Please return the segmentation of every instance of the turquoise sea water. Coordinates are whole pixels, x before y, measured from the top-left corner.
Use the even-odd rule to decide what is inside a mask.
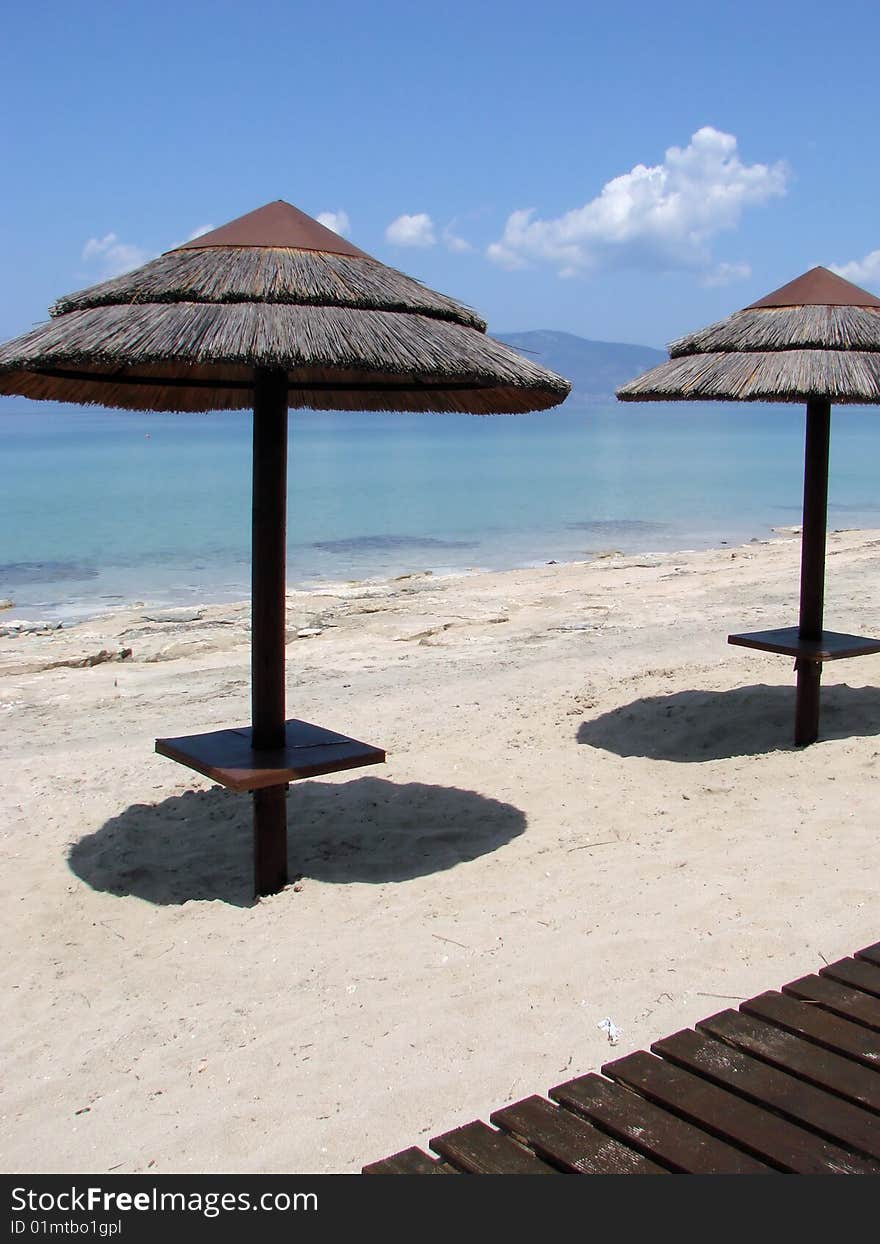
[[[773,527],[800,522],[804,412],[797,406],[610,404],[581,412],[564,410],[516,417],[296,412],[290,419],[289,583],[295,584],[380,577],[425,569],[502,568],[584,558],[611,549],[634,552],[703,547],[769,536]],[[250,554],[251,415],[247,412],[203,415],[135,414],[14,402],[0,408],[0,596],[16,600],[15,616],[75,618],[136,600],[170,604],[241,598],[248,593]],[[880,423],[870,409],[838,408],[832,418],[831,527],[880,526]]]

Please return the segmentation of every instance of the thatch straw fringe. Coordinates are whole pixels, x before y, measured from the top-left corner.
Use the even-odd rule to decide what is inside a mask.
[[[872,351],[880,350],[880,309],[852,306],[805,305],[800,307],[749,309],[733,314],[728,318],[673,342],[670,348],[670,356],[674,358],[692,354],[734,351],[781,351],[805,349]]]
[[[176,303],[93,308],[69,313],[0,348],[0,373],[31,366],[48,367],[78,363],[124,366],[167,361],[192,363],[232,362],[260,365],[269,357],[273,366],[315,366],[360,367],[392,374],[417,372],[436,377],[482,376],[488,382],[543,384],[561,393],[567,390],[561,379],[496,340],[456,324],[389,312],[247,303],[220,306],[216,304]]]
[[[282,368],[288,373],[290,406],[321,409],[510,412],[544,409],[562,402],[570,390],[569,382],[485,335],[485,323],[468,308],[367,256],[284,247],[246,244],[184,248],[168,253],[133,271],[56,302],[51,321],[0,348],[0,393],[134,409],[195,411],[244,408],[252,403],[255,368]]]
[[[247,407],[253,398],[249,391],[222,392],[224,380],[243,388],[252,382],[254,366],[271,365],[288,369],[292,386],[289,404],[334,409],[520,411],[557,405],[568,394],[568,383],[505,345],[471,328],[419,315],[335,307],[324,308],[254,303],[218,304],[176,303],[95,307],[67,313],[0,348],[0,392],[137,409],[200,410]],[[388,394],[305,394],[309,384],[344,383],[347,377],[357,383],[389,387]],[[462,386],[454,393],[426,398],[426,389],[434,383]],[[107,373],[145,377],[142,385],[108,382]],[[95,372],[97,378],[36,375],[54,370]],[[155,383],[159,378],[195,381],[192,387],[165,388]]]
[[[287,405],[292,409],[378,412],[387,411],[453,413],[477,415],[516,414],[546,409],[559,404],[559,394],[512,386],[462,388],[441,391],[420,385],[419,378],[413,377],[409,386],[397,390],[389,386],[369,391],[356,388],[334,390],[294,387],[298,381],[291,376]],[[216,378],[217,388],[200,388],[153,385],[147,387],[94,379],[60,381],[56,378],[35,373],[21,374],[15,392],[26,397],[139,411],[174,412],[198,412],[251,409],[253,405],[253,369],[237,372],[228,370]],[[230,388],[230,382],[241,384],[241,389]]]
[[[691,354],[671,359],[625,385],[616,394],[623,401],[714,400],[779,402],[825,398],[837,403],[872,403],[880,401],[880,352],[814,349],[761,352]]]
[[[243,247],[172,251],[131,272],[58,300],[50,312],[55,317],[88,307],[137,303],[202,302],[223,304],[245,302],[331,306],[413,312],[485,331],[486,323],[467,307],[422,285],[417,281],[370,258],[282,248]]]

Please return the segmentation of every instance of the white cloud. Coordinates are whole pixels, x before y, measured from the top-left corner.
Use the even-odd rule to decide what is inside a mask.
[[[746,279],[751,276],[752,272],[751,266],[747,263],[740,263],[720,262],[706,272],[701,279],[701,284],[708,287],[714,287],[725,286],[735,281]]]
[[[101,279],[108,279],[128,272],[140,266],[156,256],[155,252],[134,244],[123,242],[116,234],[111,232],[100,238],[91,237],[83,247],[82,258]],[[198,226],[181,241],[175,242],[170,249],[174,249],[188,242],[193,241],[210,232],[216,227],[209,223]]]
[[[346,236],[350,228],[350,219],[347,213],[343,210],[337,211],[329,211],[319,213],[316,218],[319,223],[341,236]]]
[[[599,194],[583,206],[551,219],[535,218],[534,209],[513,211],[508,219],[501,239],[488,247],[489,258],[503,266],[515,269],[536,261],[553,264],[566,276],[606,267],[624,267],[666,269],[707,267],[711,262],[710,239],[722,232],[735,228],[745,207],[785,194],[789,174],[785,163],[746,165],[739,158],[736,138],[707,125],[693,134],[687,148],[669,147],[662,163],[651,167],[641,164],[606,183]],[[741,265],[728,265],[727,279],[740,274]]]
[[[880,284],[880,250],[874,250],[866,255],[863,259],[851,261],[842,265],[830,265],[831,270],[844,278],[857,284],[873,283]]]
[[[473,250],[473,245],[454,231],[455,220],[441,229],[439,236],[433,220],[426,212],[412,215],[402,215],[397,218],[387,227],[385,235],[388,242],[398,246],[429,248],[441,243],[452,253],[465,253]]]
[[[151,257],[148,251],[139,246],[121,241],[117,235],[111,232],[100,238],[89,238],[82,251],[82,259],[94,267],[102,278],[106,279],[129,271],[141,265]]]
[[[443,229],[442,236],[443,243],[450,252],[455,253],[463,253],[471,251],[473,247],[467,240],[453,232],[451,227],[448,226]]]
[[[390,223],[385,232],[386,241],[396,246],[426,248],[434,246],[437,240],[434,225],[430,216],[424,213],[409,215],[403,214]]]
[[[177,249],[187,243],[194,241],[200,237],[214,230],[215,226],[212,224],[205,224],[199,226],[190,232],[185,238],[175,241],[173,245],[167,248],[171,250]],[[152,258],[156,257],[155,252],[146,255],[146,258]]]

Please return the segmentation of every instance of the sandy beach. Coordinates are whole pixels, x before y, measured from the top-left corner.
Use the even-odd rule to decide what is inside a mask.
[[[874,870],[880,717],[880,655],[826,665],[821,741],[804,752],[793,749],[794,680],[789,659],[727,646],[728,632],[795,623],[800,544],[794,533],[736,548],[645,556],[606,555],[590,562],[441,578],[425,574],[288,595],[288,712],[388,749],[388,764],[293,785],[289,798],[291,874],[301,878],[278,896],[251,901],[250,802],[154,754],[154,738],[248,723],[250,614],[246,602],[158,620],[137,607],[50,633],[0,637],[3,1000],[0,1168],[8,1172],[345,1172],[571,1077],[879,938]],[[880,531],[829,534],[827,628],[876,634]],[[609,1016],[621,1033],[614,1048],[599,1023]]]

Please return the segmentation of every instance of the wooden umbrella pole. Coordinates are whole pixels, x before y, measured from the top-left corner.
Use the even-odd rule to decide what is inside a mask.
[[[830,429],[830,401],[822,398],[807,402],[799,627],[799,639],[818,642],[822,639],[823,625]],[[800,656],[797,662],[797,692],[795,744],[801,746],[814,742],[818,736],[820,693],[821,661]]]
[[[285,743],[285,640],[286,528],[288,391],[286,371],[257,367],[255,374],[253,434],[252,572],[252,745],[255,750],[281,749]],[[287,882],[287,839],[286,784],[254,790],[254,858],[256,894],[263,895],[278,892]]]

